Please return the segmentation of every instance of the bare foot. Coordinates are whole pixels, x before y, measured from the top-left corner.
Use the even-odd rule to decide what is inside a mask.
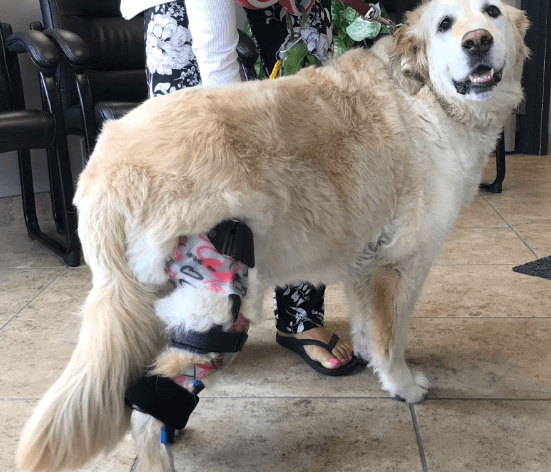
[[[305,351],[311,359],[321,363],[322,366],[328,369],[336,369],[346,364],[352,359],[353,349],[352,345],[344,341],[340,339],[332,352],[333,355],[323,348],[318,346],[304,346]],[[318,340],[328,345],[334,332],[324,327],[310,329],[298,334],[290,334],[282,332],[278,330],[279,335],[286,337],[293,337],[297,339],[307,339]]]

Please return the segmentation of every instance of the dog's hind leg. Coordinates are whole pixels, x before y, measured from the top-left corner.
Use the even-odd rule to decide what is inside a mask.
[[[429,381],[421,372],[411,373],[405,362],[405,350],[412,314],[429,270],[412,269],[411,265],[407,268],[391,266],[375,267],[347,288],[350,304],[352,331],[356,354],[369,361],[371,367],[378,373],[383,389],[407,403],[415,403],[424,399],[428,394]]]
[[[145,413],[135,410],[132,412],[131,425],[131,430],[133,439],[138,452],[139,463],[138,472],[175,472],[173,455],[170,444],[161,443],[161,434],[164,426],[162,422]]]

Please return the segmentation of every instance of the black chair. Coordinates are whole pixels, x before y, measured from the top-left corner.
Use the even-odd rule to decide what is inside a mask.
[[[72,204],[74,191],[63,121],[58,121],[56,117],[61,114],[61,102],[55,79],[59,58],[56,48],[45,35],[34,31],[21,32],[13,34],[9,24],[0,23],[0,152],[17,151],[18,157],[24,216],[29,238],[38,240],[62,257],[67,265],[74,267],[80,265],[80,246],[76,232],[77,221],[76,212]],[[65,245],[42,232],[37,219],[31,162],[30,149],[46,149],[47,153],[53,211],[58,231],[65,236]],[[19,53],[27,53],[38,71],[41,84],[44,110],[26,109],[18,59]]]
[[[92,152],[99,129],[104,121],[121,117],[148,97],[145,69],[144,24],[143,14],[126,21],[119,12],[120,0],[40,0],[46,35],[57,45],[62,57],[59,81],[67,133],[79,134],[84,136],[88,153]],[[254,42],[241,31],[237,51],[245,78],[251,78],[257,54]],[[31,29],[43,30],[41,23],[32,23]]]
[[[143,14],[127,21],[122,17],[119,10],[120,0],[97,0],[93,2],[85,0],[39,0],[46,33],[58,47],[61,55],[59,78],[59,85],[67,134],[83,135],[88,154],[93,150],[98,131],[105,120],[119,118],[147,98],[147,91],[145,71],[144,22]],[[42,30],[40,23],[32,23],[31,29]]]

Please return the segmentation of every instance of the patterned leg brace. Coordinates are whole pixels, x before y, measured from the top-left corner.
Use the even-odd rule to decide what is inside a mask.
[[[197,395],[204,387],[201,381],[210,373],[227,367],[245,343],[250,322],[240,313],[241,297],[246,296],[248,267],[235,258],[222,255],[205,234],[191,237],[182,237],[167,262],[166,271],[177,287],[169,296],[159,300],[156,307],[158,315],[172,331],[173,347],[199,354],[215,353],[213,360],[208,363],[197,364],[171,379],[158,376],[145,376],[127,392],[126,401],[135,408],[152,415],[164,423],[169,433],[163,442],[171,442],[174,429],[183,429],[199,400]],[[231,242],[240,240],[239,231],[234,231]],[[244,254],[237,249],[231,253]]]
[[[176,290],[201,290],[211,292],[214,299],[223,294],[231,300],[231,317],[226,317],[234,322],[229,329],[224,329],[219,325],[204,333],[190,333],[185,324],[183,330],[178,326],[173,326],[173,346],[197,353],[218,352],[218,356],[210,364],[197,364],[172,380],[180,385],[187,386],[203,379],[211,372],[222,369],[231,362],[244,343],[250,323],[239,311],[242,297],[246,295],[248,269],[246,265],[232,258],[219,254],[211,241],[203,235],[188,238],[182,237],[172,254],[171,259],[167,265],[167,273],[177,285]],[[230,338],[229,345],[225,342],[227,332],[242,336]],[[205,318],[211,313],[204,313]],[[211,337],[212,342],[204,336]],[[162,311],[159,315],[164,319]],[[230,352],[222,352],[229,348]]]

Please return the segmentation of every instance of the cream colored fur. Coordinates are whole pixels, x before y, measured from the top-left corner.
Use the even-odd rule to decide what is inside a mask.
[[[204,232],[226,218],[241,218],[254,232],[257,268],[251,271],[244,315],[255,320],[260,316],[259,301],[265,289],[299,280],[329,284],[342,281],[350,299],[352,332],[357,351],[378,372],[384,389],[414,404],[426,396],[429,383],[422,373],[411,373],[403,360],[410,320],[432,262],[459,215],[476,194],[483,167],[495,145],[505,119],[523,97],[519,78],[527,50],[522,41],[528,24],[523,13],[496,0],[432,0],[413,12],[394,38],[380,41],[373,51],[353,50],[325,68],[309,68],[291,77],[237,85],[221,89],[197,88],[150,100],[120,120],[108,123],[80,180],[75,200],[79,213],[79,231],[85,257],[93,273],[93,287],[82,310],[83,324],[78,344],[67,369],[45,395],[23,431],[18,454],[18,465],[28,471],[53,471],[80,467],[95,455],[112,449],[128,430],[130,413],[124,406],[124,391],[160,351],[162,336],[154,308],[156,284],[165,283],[164,262],[181,236]],[[492,65],[503,70],[503,78],[493,91],[480,96],[457,94],[451,83],[469,72],[460,43],[466,32],[483,28],[493,35]],[[175,359],[168,350],[163,352],[166,374],[192,359]],[[453,27],[442,35],[437,28],[444,15],[454,16]],[[491,18],[483,9],[489,3],[501,9],[501,18]]]
[[[163,423],[149,415],[140,412],[136,410],[132,412],[131,425],[132,436],[138,452],[140,461],[139,468],[140,471],[154,472],[174,472],[174,463],[172,451],[170,446],[165,446],[160,440]]]

